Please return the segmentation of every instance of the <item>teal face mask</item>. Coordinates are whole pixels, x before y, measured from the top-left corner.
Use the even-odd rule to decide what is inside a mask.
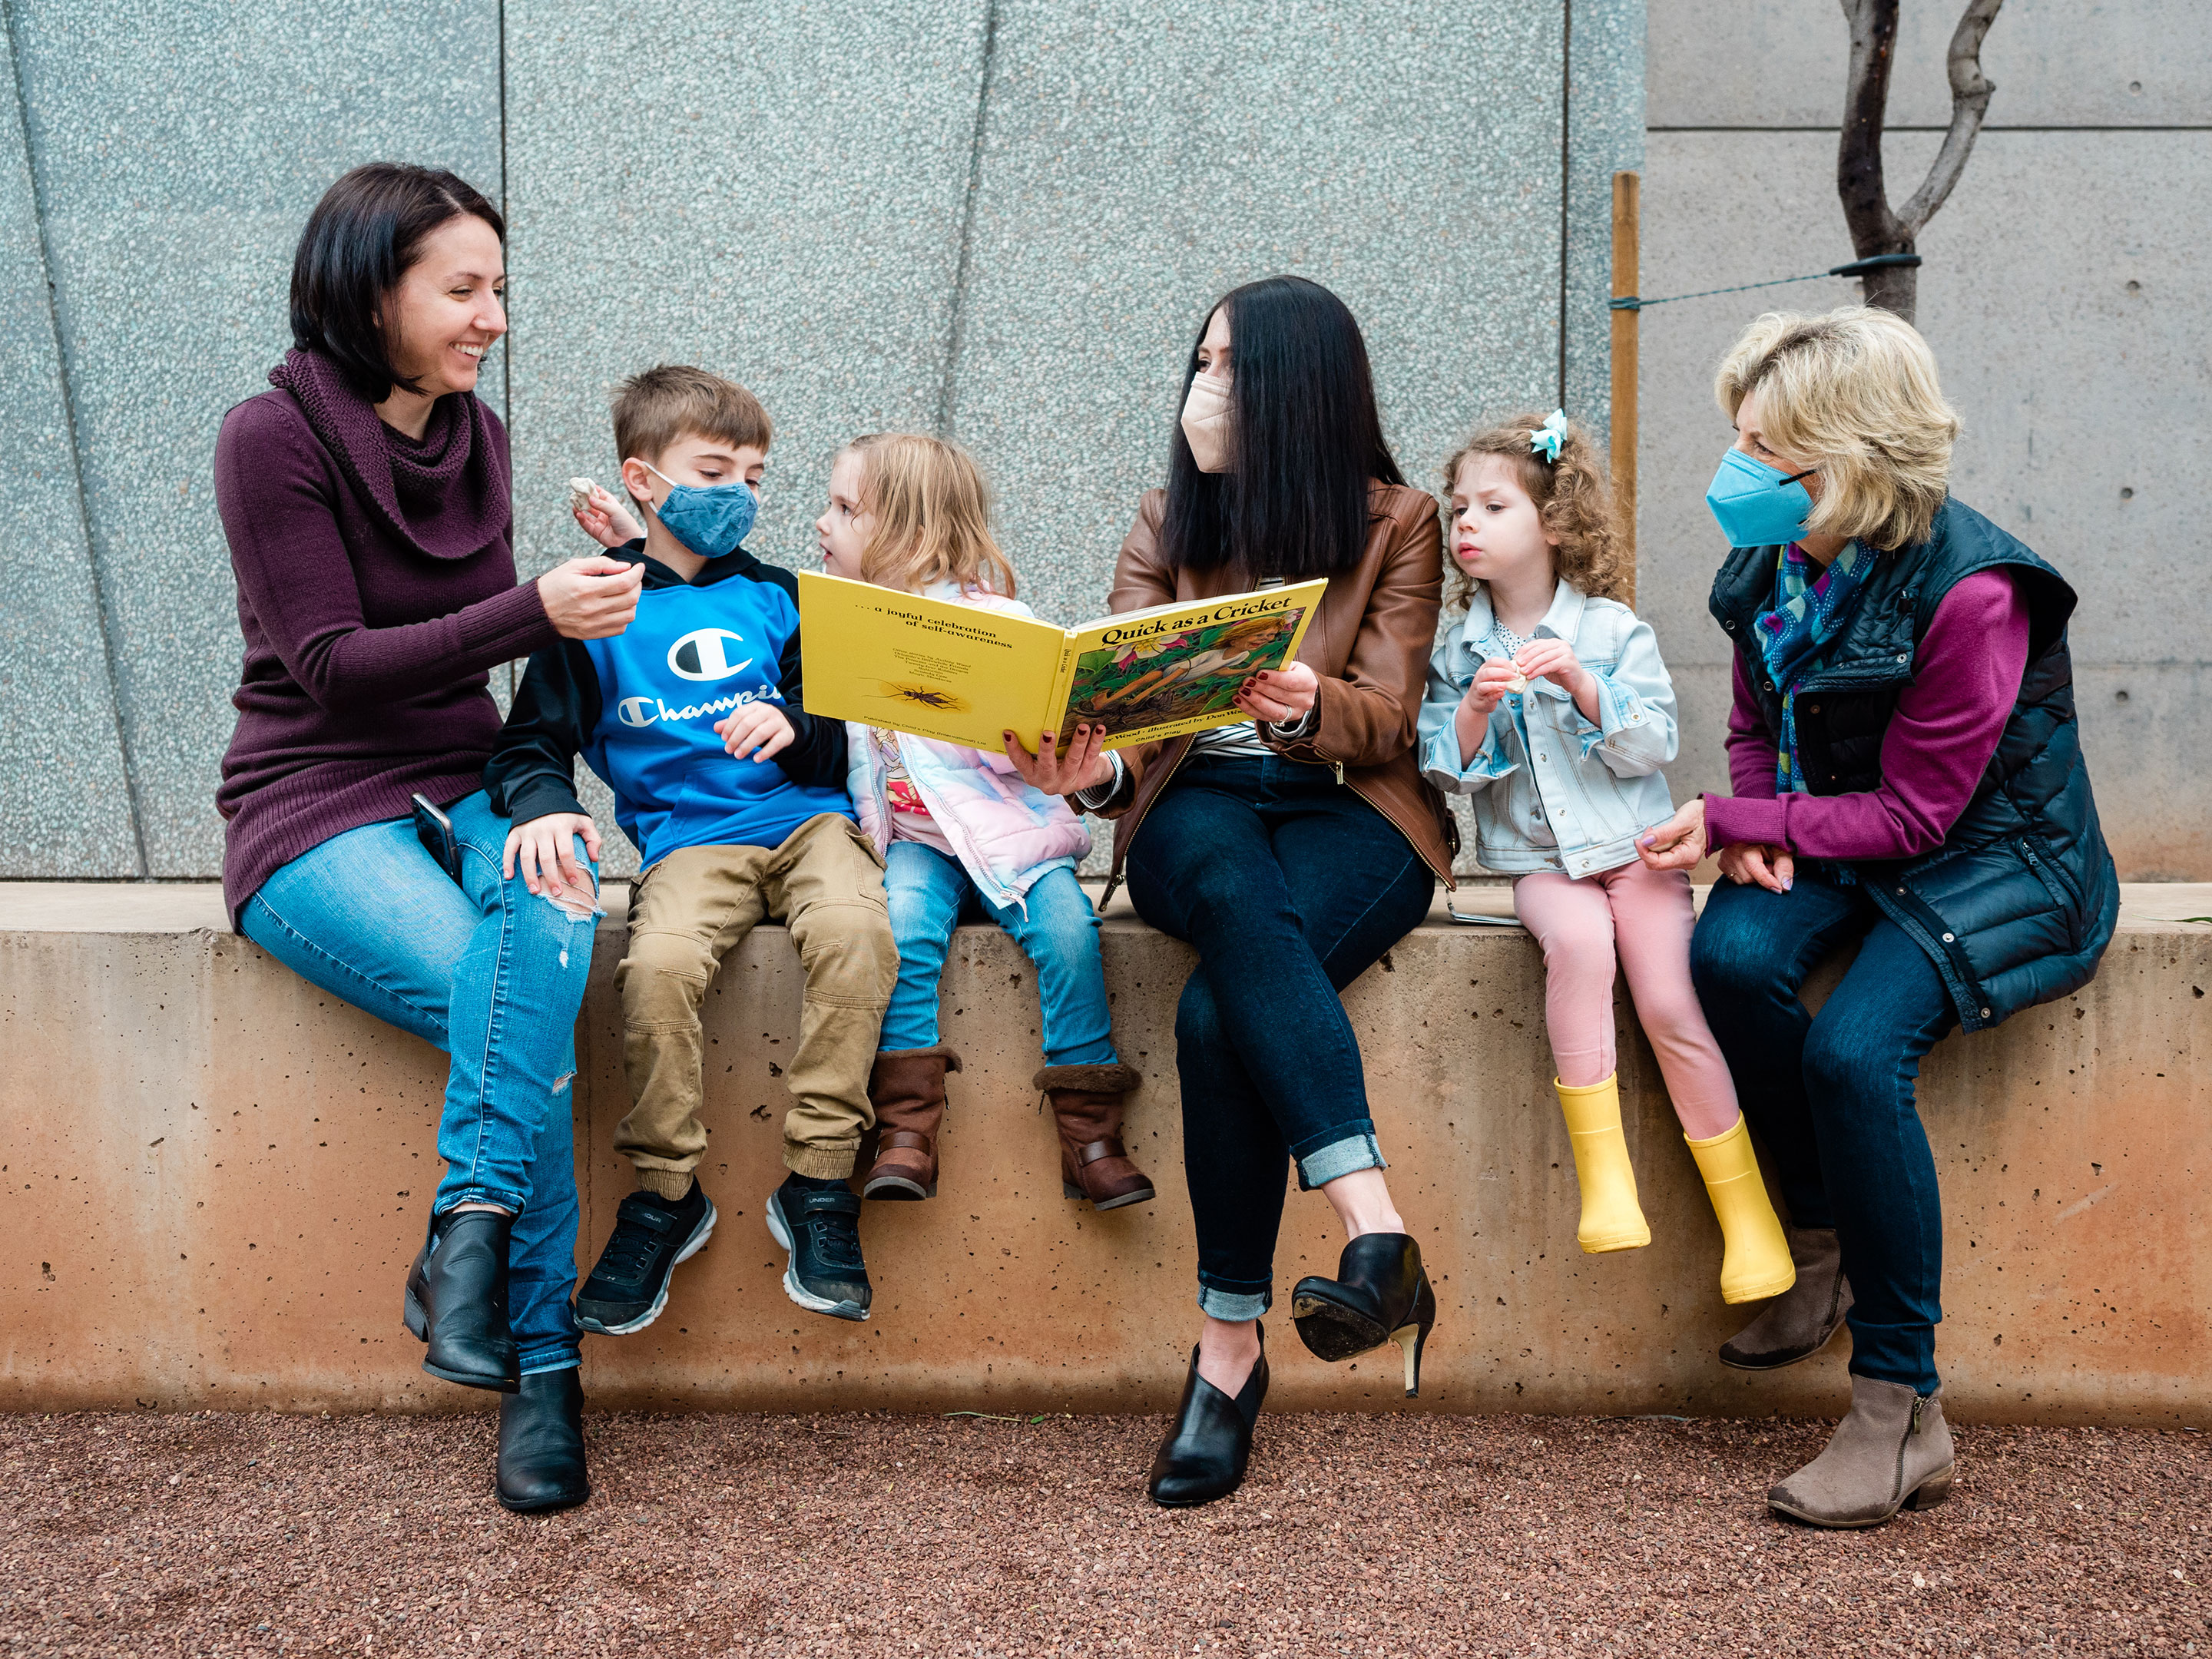
[[[1735,447],[1726,450],[1705,496],[1709,508],[1732,548],[1784,544],[1804,534],[1804,521],[1813,507],[1812,499],[1800,481],[1817,468],[1789,477]]]

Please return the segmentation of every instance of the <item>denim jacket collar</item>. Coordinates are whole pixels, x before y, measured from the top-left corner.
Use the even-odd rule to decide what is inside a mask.
[[[1558,580],[1550,606],[1529,637],[1534,638],[1558,638],[1571,642],[1577,639],[1588,599],[1563,578]],[[1470,596],[1468,612],[1461,630],[1460,641],[1469,656],[1476,660],[1504,653],[1485,648],[1496,621],[1487,584],[1477,584]],[[1564,697],[1566,694],[1548,680],[1533,683],[1531,691]]]

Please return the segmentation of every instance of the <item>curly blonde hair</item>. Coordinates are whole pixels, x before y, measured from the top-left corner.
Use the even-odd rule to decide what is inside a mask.
[[[1533,411],[1516,414],[1477,432],[1460,446],[1443,468],[1446,547],[1452,545],[1452,518],[1449,500],[1462,465],[1474,455],[1497,455],[1513,463],[1516,479],[1537,508],[1545,531],[1559,538],[1554,555],[1556,574],[1587,596],[1629,603],[1633,577],[1633,556],[1624,534],[1599,445],[1584,427],[1570,422],[1556,462],[1531,449],[1531,435],[1548,417]],[[1448,600],[1455,610],[1464,611],[1474,591],[1475,581],[1453,560]]]
[[[1810,532],[1858,538],[1871,548],[1887,550],[1924,542],[1947,494],[1952,449],[1961,423],[1942,392],[1933,354],[1915,328],[1890,312],[1863,307],[1844,307],[1820,315],[1769,312],[1755,319],[1725,355],[1716,373],[1715,398],[1732,422],[1747,394],[1758,391],[1763,437],[1772,450],[1819,472],[1821,489],[1804,526]]]

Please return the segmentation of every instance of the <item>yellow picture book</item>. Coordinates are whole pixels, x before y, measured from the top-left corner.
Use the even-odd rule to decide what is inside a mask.
[[[813,573],[800,573],[803,702],[808,712],[996,752],[1010,728],[1033,753],[1048,729],[1065,745],[1074,726],[1104,724],[1109,749],[1170,738],[1245,720],[1231,700],[1247,676],[1292,660],[1327,586],[1325,580],[1123,613],[1073,628]]]

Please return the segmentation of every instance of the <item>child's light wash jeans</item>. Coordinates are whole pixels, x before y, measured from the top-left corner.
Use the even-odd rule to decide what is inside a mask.
[[[1094,909],[1071,868],[1054,867],[1030,886],[1023,906],[999,907],[981,893],[957,859],[919,842],[894,840],[887,853],[885,885],[900,960],[897,981],[884,1020],[880,1045],[886,1051],[928,1048],[939,1043],[939,982],[955,927],[963,918],[993,920],[1015,939],[1036,969],[1043,1053],[1049,1066],[1116,1063]]]

